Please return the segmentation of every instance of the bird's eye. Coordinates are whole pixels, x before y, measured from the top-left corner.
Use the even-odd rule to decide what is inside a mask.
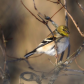
[[[65,29],[62,30],[65,31]]]

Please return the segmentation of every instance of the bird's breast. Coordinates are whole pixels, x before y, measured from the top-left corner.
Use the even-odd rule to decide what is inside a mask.
[[[61,52],[66,51],[64,50],[68,47],[69,43],[69,38],[67,37],[63,37],[65,38],[60,39],[58,43],[57,44],[57,48],[58,46],[57,50],[58,54],[63,53]]]

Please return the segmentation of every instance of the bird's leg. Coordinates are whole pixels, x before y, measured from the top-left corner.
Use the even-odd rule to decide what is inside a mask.
[[[56,59],[55,63],[57,66],[58,60],[58,56],[59,58],[57,51],[57,47],[55,47],[56,51],[55,57]]]
[[[57,44],[55,42],[55,48],[56,52],[55,56],[56,60],[55,63],[57,66],[58,58],[57,48]]]
[[[56,59],[55,63],[57,66],[58,59],[58,55],[56,53],[55,57]]]

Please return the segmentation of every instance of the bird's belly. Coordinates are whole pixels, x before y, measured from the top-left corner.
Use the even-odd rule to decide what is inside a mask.
[[[47,54],[51,56],[55,56],[56,54],[55,44],[56,43],[52,42],[48,44],[43,47],[38,48],[37,51],[39,53],[43,53]],[[69,43],[69,38],[66,37],[62,39],[58,42],[57,43],[57,53],[59,54],[63,52],[63,50],[64,52],[67,47],[68,47]]]
[[[44,53],[47,54],[51,56],[55,56],[56,54],[56,50],[57,49],[53,48],[52,49],[47,51],[47,52]]]

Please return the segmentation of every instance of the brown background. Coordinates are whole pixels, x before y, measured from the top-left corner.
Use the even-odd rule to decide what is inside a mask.
[[[1,24],[4,31],[5,38],[7,39],[12,37],[13,39],[7,42],[7,47],[6,51],[8,55],[21,58],[22,56],[23,58],[26,53],[26,52],[30,52],[32,50],[36,47],[37,47],[40,42],[50,33],[46,26],[41,23],[34,18],[23,6],[20,1],[21,0],[0,0],[0,24]],[[36,70],[47,72],[48,72],[55,67],[49,62],[48,58],[50,58],[52,62],[55,62],[55,58],[50,56],[46,55],[43,54],[42,56],[35,58],[30,58],[29,61],[33,68]],[[10,82],[12,83],[10,84],[18,84],[19,82],[19,76],[22,72],[27,71],[31,71],[28,67],[28,65],[23,61],[16,61],[18,62],[13,62],[9,64],[8,65],[11,78]],[[83,39],[78,32],[76,28],[70,18],[69,19],[68,26],[70,30],[70,38],[71,50],[71,54],[82,44],[83,40]],[[84,27],[83,29],[84,23],[84,17],[76,3],[75,0],[67,0],[67,4],[68,8],[69,11],[76,21],[81,29],[82,33],[84,31]],[[51,16],[62,6],[54,4],[49,2],[45,0],[35,0],[36,4],[36,5],[38,9],[42,14],[46,14],[47,16]],[[74,76],[62,76],[57,79],[55,83],[64,84],[84,84],[84,76],[76,76],[72,75]],[[53,21],[54,21],[59,25],[64,25],[65,23],[64,10],[62,9],[61,11],[54,16]],[[33,1],[31,0],[23,0],[24,4],[36,15],[37,15],[37,13],[34,9],[33,5]],[[80,66],[84,68],[84,58],[83,53],[84,55],[83,50],[80,55],[81,56],[77,58],[77,60]],[[3,58],[1,50],[0,51],[0,65],[3,69],[3,66],[4,58]],[[73,62],[70,67],[72,69],[79,69],[75,63],[76,62]],[[84,0],[78,0],[80,4],[81,3],[84,7]],[[53,30],[55,29],[51,24],[50,22],[49,24],[50,28]],[[27,82],[23,81],[24,83],[25,84],[29,83],[31,84],[35,83],[36,84],[36,82]],[[44,82],[45,84],[49,81],[43,80],[43,84]],[[1,80],[0,80],[1,83],[3,81]],[[38,73],[36,74],[40,74],[42,73]]]

